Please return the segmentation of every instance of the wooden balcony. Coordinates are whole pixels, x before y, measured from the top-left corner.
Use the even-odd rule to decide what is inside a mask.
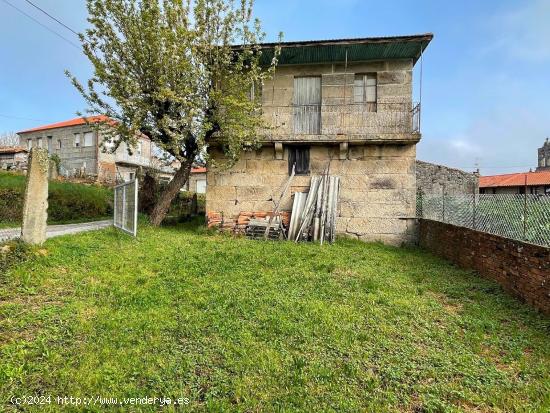
[[[289,105],[283,106],[264,104],[262,108],[264,118],[271,127],[265,131],[264,141],[323,143],[341,142],[406,143],[414,143],[420,139],[420,105],[412,102],[378,102],[370,103],[329,104],[313,105]]]

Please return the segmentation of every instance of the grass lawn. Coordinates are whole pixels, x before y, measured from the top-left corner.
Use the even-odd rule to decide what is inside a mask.
[[[112,229],[50,239],[34,258],[0,276],[0,411],[18,410],[9,401],[11,396],[43,395],[85,397],[152,397],[189,398],[190,404],[178,411],[357,411],[380,412],[409,411],[500,411],[545,412],[550,408],[550,321],[502,292],[496,284],[486,281],[417,249],[403,249],[343,240],[332,246],[325,245],[261,242],[214,234],[189,226],[169,227],[156,230],[142,224],[137,241]],[[60,411],[53,399],[51,405],[21,407],[26,411]],[[158,406],[125,406],[123,411],[159,411]],[[102,405],[87,406],[85,411],[103,411]]]

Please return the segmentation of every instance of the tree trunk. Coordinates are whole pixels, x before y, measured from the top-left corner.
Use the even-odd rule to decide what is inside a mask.
[[[189,178],[192,165],[192,161],[190,161],[181,165],[181,166],[176,172],[174,176],[160,196],[150,215],[150,223],[154,226],[159,226],[164,219],[168,211],[172,201]]]

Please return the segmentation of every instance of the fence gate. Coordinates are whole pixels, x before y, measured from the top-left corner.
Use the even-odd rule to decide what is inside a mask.
[[[114,191],[114,226],[134,236],[137,236],[137,224],[138,202],[138,180],[136,179],[115,186]]]

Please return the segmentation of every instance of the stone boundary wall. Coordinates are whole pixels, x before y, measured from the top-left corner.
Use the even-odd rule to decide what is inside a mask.
[[[550,248],[535,245],[513,240],[490,234],[435,221],[420,219],[419,224],[419,242],[420,246],[436,254],[453,262],[463,268],[475,270],[481,275],[497,282],[508,292],[544,313],[550,315]]]
[[[443,194],[444,190],[446,194],[451,195],[470,194],[479,192],[479,175],[475,173],[470,173],[457,169],[417,160],[416,163],[416,173],[417,191],[421,191],[424,194]]]

